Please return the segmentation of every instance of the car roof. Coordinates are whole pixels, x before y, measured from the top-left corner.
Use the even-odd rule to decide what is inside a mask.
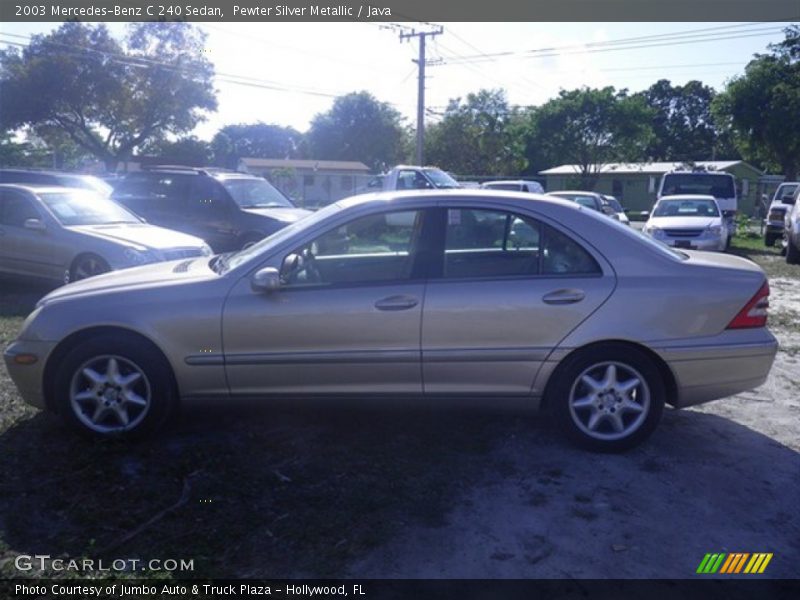
[[[716,202],[716,198],[714,196],[702,194],[678,194],[674,195],[669,195],[663,196],[657,201],[660,202],[666,200],[682,200],[686,201],[691,200],[711,200]]]
[[[36,194],[43,193],[70,192],[81,191],[93,193],[93,190],[88,189],[54,185],[49,184],[9,183],[0,183],[0,189],[19,189]]]
[[[392,203],[397,204],[408,204],[424,199],[429,199],[432,203],[436,200],[451,200],[456,199],[468,204],[484,202],[488,200],[496,200],[518,204],[520,208],[531,208],[539,204],[558,205],[571,210],[586,210],[585,208],[571,201],[542,194],[534,194],[523,192],[474,188],[457,188],[451,189],[396,191],[376,192],[352,196],[338,201],[336,204],[342,208]]]

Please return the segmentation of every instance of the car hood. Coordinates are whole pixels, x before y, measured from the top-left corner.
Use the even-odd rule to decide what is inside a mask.
[[[69,230],[124,246],[139,246],[145,249],[160,250],[174,248],[184,248],[188,247],[197,248],[204,246],[203,240],[193,236],[157,226],[144,223],[126,224],[90,225],[68,227]]]
[[[37,306],[48,304],[52,302],[83,297],[100,293],[117,293],[140,289],[170,285],[195,281],[203,279],[214,279],[219,276],[208,267],[211,257],[199,257],[197,258],[155,263],[137,267],[112,271],[68,284],[53,291],[40,300]]]
[[[289,224],[297,221],[310,214],[312,211],[298,208],[243,208],[244,212],[261,216],[268,217],[277,221]]]
[[[696,217],[672,216],[670,217],[651,217],[647,223],[647,227],[655,227],[665,229],[703,229],[709,226],[717,225],[721,225],[721,217]]]

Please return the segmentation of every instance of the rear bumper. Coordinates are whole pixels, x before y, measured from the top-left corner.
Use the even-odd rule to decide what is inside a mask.
[[[773,363],[778,347],[777,341],[768,330],[764,329],[755,334],[748,335],[751,339],[737,343],[663,347],[656,350],[669,366],[675,376],[677,387],[676,408],[682,408],[707,402],[739,393],[758,387],[766,381]]]

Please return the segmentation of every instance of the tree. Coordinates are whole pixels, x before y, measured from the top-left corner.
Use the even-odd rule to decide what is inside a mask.
[[[173,141],[161,140],[147,144],[142,147],[140,154],[159,157],[165,163],[173,163],[197,166],[205,166],[212,162],[212,151],[211,144],[194,136],[187,136]]]
[[[201,55],[206,34],[186,23],[132,23],[123,45],[112,37],[104,25],[93,26],[76,22],[67,22],[50,34],[33,36],[31,43],[21,51],[14,49],[0,51],[0,95],[3,99],[0,127],[11,130],[30,125],[35,130],[43,127],[60,129],[75,143],[106,163],[108,170],[114,170],[118,162],[127,158],[146,141],[191,130],[204,118],[202,112],[216,110],[216,101],[212,84],[213,66]]]
[[[293,128],[260,122],[252,124],[237,124],[225,126],[217,132],[211,143],[214,153],[214,161],[220,166],[235,168],[241,158],[249,157],[262,158],[294,158],[299,156],[302,134]]]
[[[556,97],[530,113],[526,136],[526,155],[531,165],[550,167],[562,164],[577,164],[581,187],[590,190],[594,188],[601,166],[614,161],[640,160],[653,135],[651,123],[653,112],[640,96],[628,96],[626,90],[616,91],[612,86],[601,89],[586,88],[562,92]]]
[[[469,94],[464,102],[459,98],[450,100],[441,121],[429,127],[426,134],[426,154],[434,165],[464,175],[517,175],[526,164],[519,138],[513,134],[512,125],[514,114],[502,90],[482,90],[474,94]]]
[[[763,167],[779,169],[788,179],[793,180],[800,174],[800,83],[800,27],[792,26],[785,30],[786,38],[782,43],[770,45],[770,54],[758,55],[746,66],[744,74],[730,81],[723,92],[716,98],[712,106],[715,117],[731,129],[735,144],[745,158]]]
[[[323,160],[346,160],[361,161],[374,170],[382,170],[401,161],[408,146],[406,139],[410,134],[403,125],[401,114],[389,104],[379,101],[366,91],[337,96],[330,111],[315,116],[306,135],[311,158]]]
[[[711,104],[715,94],[713,88],[703,85],[700,81],[692,80],[681,86],[673,86],[667,79],[661,79],[641,94],[647,104],[653,111],[652,125],[654,134],[645,151],[647,158],[651,160],[670,161],[713,160],[716,154],[717,132],[711,113]]]

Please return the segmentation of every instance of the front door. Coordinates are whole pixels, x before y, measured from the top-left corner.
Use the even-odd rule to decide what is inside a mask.
[[[273,262],[281,267],[282,286],[273,292],[253,291],[249,277],[244,278],[235,286],[224,307],[223,329],[226,370],[231,392],[235,395],[300,394],[346,394],[364,392],[375,394],[421,393],[420,328],[425,288],[419,269],[419,249],[425,214],[421,209],[377,213],[360,217],[310,240]]]

